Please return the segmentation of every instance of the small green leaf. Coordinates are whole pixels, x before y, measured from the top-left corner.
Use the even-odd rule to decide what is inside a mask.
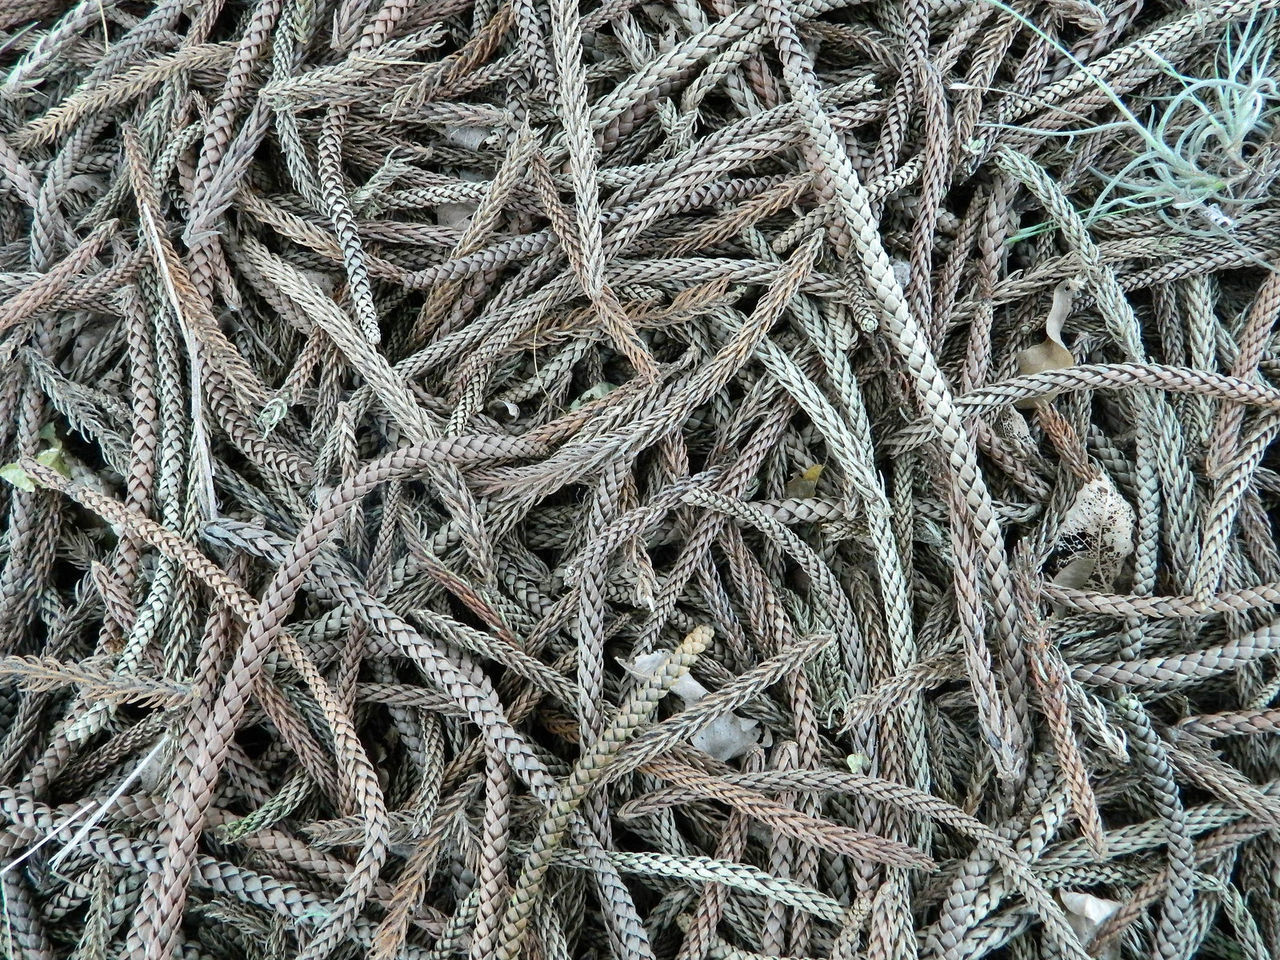
[[[586,404],[603,398],[617,388],[614,384],[607,382],[600,382],[587,389],[575,400],[570,405],[570,410],[575,410]]]
[[[11,463],[0,467],[0,477],[20,490],[27,492],[33,492],[36,488],[35,484],[23,468],[18,463]]]
[[[54,470],[66,478],[70,479],[70,471],[63,454],[60,444],[47,448],[37,453],[36,460],[42,465]]]

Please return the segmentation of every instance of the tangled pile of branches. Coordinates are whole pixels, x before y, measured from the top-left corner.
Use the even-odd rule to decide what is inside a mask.
[[[5,955],[27,960],[301,958],[732,960],[1126,956],[1264,958],[1280,955],[1279,554],[1276,543],[1280,222],[1275,0],[433,0],[11,0],[0,4],[0,883]]]

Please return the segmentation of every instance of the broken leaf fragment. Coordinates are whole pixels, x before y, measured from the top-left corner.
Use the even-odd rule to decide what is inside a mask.
[[[726,762],[742,755],[761,742],[762,731],[758,722],[730,713],[716,717],[691,736],[690,743],[719,761]],[[670,691],[682,700],[686,708],[701,700],[709,691],[688,673],[671,684]],[[628,673],[640,680],[651,676],[662,663],[665,654],[657,652],[637,656],[633,662],[618,661]]]
[[[1132,507],[1119,492],[1108,476],[1099,474],[1083,486],[1059,527],[1059,539],[1083,537],[1097,542],[1097,549],[1103,559],[1122,559],[1133,553],[1136,516]]]
[[[809,467],[788,481],[784,490],[784,496],[788,498],[801,499],[809,498],[815,495],[818,482],[824,469],[824,465],[818,464]]]
[[[992,423],[992,430],[998,438],[1016,450],[1026,450],[1034,447],[1034,442],[1025,417],[1012,406],[1001,406],[995,414]]]
[[[586,404],[603,398],[617,388],[614,384],[606,382],[600,382],[587,389],[575,400],[570,405],[569,410],[575,410]]]
[[[495,128],[488,126],[461,124],[455,124],[445,128],[445,136],[451,142],[472,151],[477,151],[484,147],[495,132]]]
[[[1053,581],[1058,586],[1082,589],[1091,583],[1110,588],[1127,558],[1133,553],[1136,515],[1132,507],[1122,496],[1108,476],[1100,473],[1082,487],[1059,525],[1057,547],[1065,553],[1065,563]]]
[[[1055,586],[1079,590],[1086,589],[1098,566],[1096,558],[1088,556],[1080,556],[1074,558],[1064,565],[1060,571],[1054,576],[1052,581]]]
[[[1081,944],[1087,948],[1092,945],[1102,927],[1124,905],[1119,901],[1097,897],[1090,894],[1077,892],[1063,889],[1058,893],[1065,910],[1068,922],[1079,939]]]
[[[288,401],[283,394],[277,393],[261,410],[257,419],[257,424],[264,437],[269,436],[276,427],[284,420],[288,412]]]

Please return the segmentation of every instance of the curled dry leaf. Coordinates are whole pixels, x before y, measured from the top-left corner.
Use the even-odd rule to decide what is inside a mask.
[[[1030,375],[1074,366],[1075,358],[1062,340],[1062,332],[1070,312],[1072,300],[1082,285],[1082,281],[1074,279],[1061,282],[1055,289],[1052,306],[1045,323],[1045,339],[1019,352],[1017,356],[1017,370],[1020,375]],[[1046,402],[1054,398],[1057,393],[1051,393],[1032,401],[1022,401],[1016,405],[1023,409],[1032,407],[1039,402]]]

